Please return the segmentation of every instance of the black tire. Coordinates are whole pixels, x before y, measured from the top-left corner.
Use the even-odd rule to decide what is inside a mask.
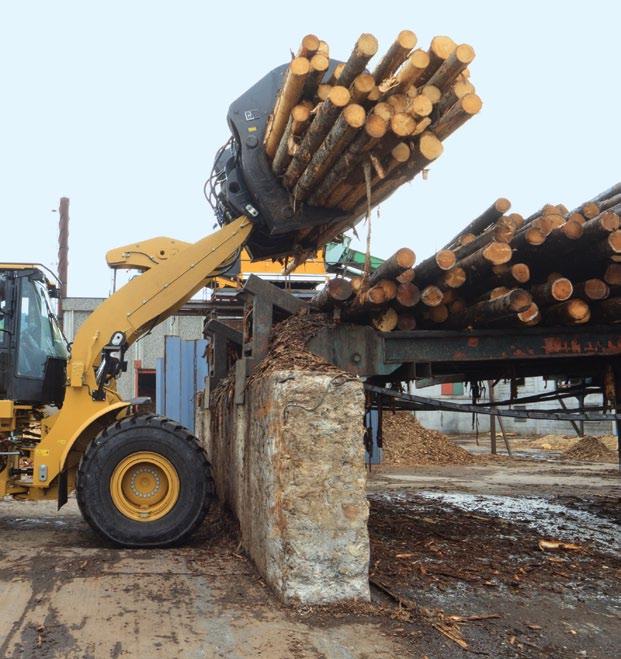
[[[198,441],[188,430],[167,418],[151,415],[138,415],[125,418],[101,432],[89,445],[83,456],[78,470],[77,487],[77,502],[84,518],[97,533],[116,544],[126,547],[164,547],[177,545],[188,539],[202,522],[215,496],[210,466]],[[172,508],[163,517],[147,522],[132,519],[121,512],[114,503],[111,492],[111,479],[117,465],[130,455],[144,451],[155,453],[165,458],[176,470],[179,482],[179,494]]]

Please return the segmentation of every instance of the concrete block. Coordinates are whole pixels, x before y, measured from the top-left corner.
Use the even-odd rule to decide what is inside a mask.
[[[362,383],[345,375],[296,371],[279,371],[257,379],[247,389],[244,403],[238,406],[229,400],[220,409],[207,411],[211,423],[202,422],[205,445],[212,463],[218,494],[239,519],[243,545],[268,583],[285,602],[326,603],[349,599],[369,600],[368,570],[369,546],[367,527],[368,511],[363,436],[364,395]]]

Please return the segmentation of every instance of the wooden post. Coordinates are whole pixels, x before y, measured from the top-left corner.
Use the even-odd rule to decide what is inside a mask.
[[[490,417],[490,430],[491,450],[491,454],[495,455],[497,454],[496,433],[496,415],[492,414]],[[492,380],[487,381],[488,386],[490,406],[493,410],[494,406],[494,384]]]
[[[61,197],[58,210],[59,214],[58,255],[58,276],[60,280],[60,287],[58,305],[58,318],[60,326],[63,327],[63,300],[67,297],[68,283],[68,255],[69,247],[68,243],[69,231],[69,208],[70,200],[66,197]]]

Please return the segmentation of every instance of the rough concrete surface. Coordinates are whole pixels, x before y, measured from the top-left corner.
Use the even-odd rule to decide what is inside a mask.
[[[248,560],[236,552],[236,539],[211,516],[189,547],[167,550],[124,550],[105,545],[82,520],[73,499],[58,513],[54,504],[6,501],[0,501],[0,656],[10,658],[152,658],[268,657],[274,659],[317,657],[401,657],[406,650],[399,640],[385,637],[378,620],[333,620],[319,625],[279,605]]]
[[[236,405],[226,397],[212,416],[210,431],[205,441],[220,498],[230,507],[240,522],[242,545],[254,561],[260,573],[285,602],[295,600],[309,604],[320,604],[353,599],[369,600],[368,573],[369,548],[367,528],[368,506],[365,492],[366,478],[364,462],[363,431],[364,394],[361,381],[340,374],[294,371],[278,371],[256,379],[248,387],[243,405]],[[204,433],[207,423],[200,423]]]

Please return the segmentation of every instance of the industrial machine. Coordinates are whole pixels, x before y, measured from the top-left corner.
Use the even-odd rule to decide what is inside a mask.
[[[221,228],[193,244],[160,237],[110,251],[106,257],[111,268],[133,268],[142,272],[101,304],[80,328],[72,345],[66,345],[49,300],[57,293],[53,278],[35,264],[0,263],[0,495],[33,500],[56,499],[61,507],[74,488],[83,517],[98,533],[117,544],[133,547],[166,546],[184,541],[203,520],[214,494],[208,462],[196,439],[185,429],[167,419],[141,412],[142,400],[122,400],[115,389],[115,379],[125,368],[125,353],[131,344],[175,311],[210,280],[229,270],[244,246],[252,259],[291,258],[296,266],[357,219],[335,210],[301,205],[294,209],[287,194],[273,174],[261,147],[264,131],[285,67],[279,67],[232,104],[228,116],[232,137],[217,155],[207,192]]]

